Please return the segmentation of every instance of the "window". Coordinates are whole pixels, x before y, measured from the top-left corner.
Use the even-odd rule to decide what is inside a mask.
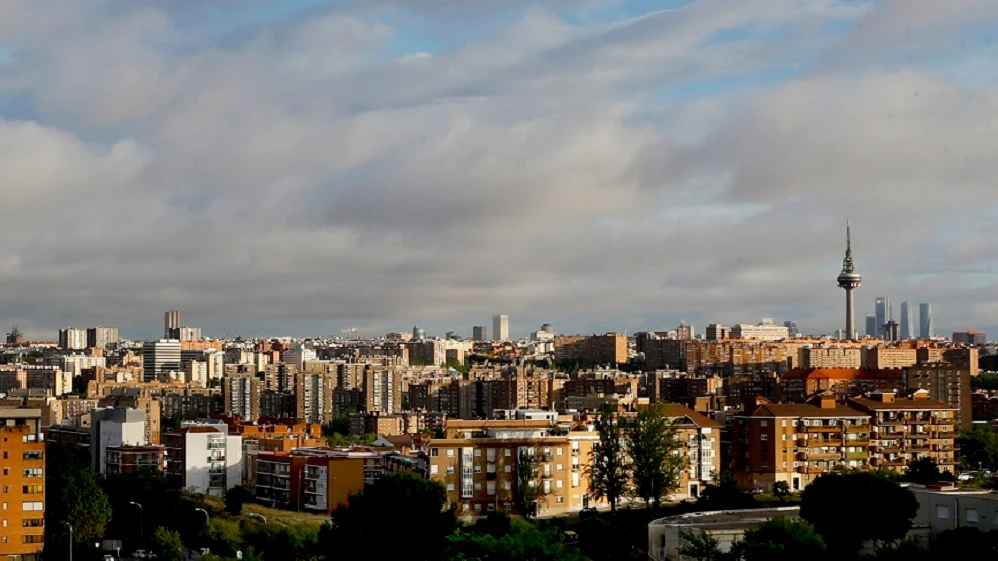
[[[782,462],[782,467],[785,468],[787,467],[787,462],[785,461]]]
[[[781,420],[781,426],[786,427],[787,425],[787,421],[784,419],[785,420]]]
[[[431,475],[435,475],[438,474],[438,466],[436,465],[431,465],[430,468],[430,473]]]
[[[480,465],[475,465],[474,468],[474,472],[475,474],[479,474],[482,473],[482,469]]]
[[[482,487],[481,483],[476,483],[478,482],[474,483],[474,490],[479,491],[483,488]]]
[[[474,510],[479,511],[483,510],[482,509],[482,505],[480,504],[475,504],[474,506]]]
[[[504,456],[507,457],[511,457],[511,450],[510,448],[506,448],[504,451]]]
[[[27,535],[22,537],[24,544],[30,544],[41,543],[45,540],[43,535]],[[6,542],[6,535],[5,540]]]
[[[43,485],[23,485],[22,488],[22,494],[41,494],[43,491]]]
[[[760,439],[763,441],[767,441],[768,439],[768,435],[766,434],[762,434]]]
[[[36,518],[34,519],[22,519],[22,527],[44,527],[44,518]],[[6,521],[5,519],[4,524],[6,528]]]
[[[971,509],[967,508],[966,511],[966,515],[965,517],[967,522],[977,523],[979,520],[979,514],[977,509]]]
[[[504,472],[507,473],[511,473],[511,467],[512,466],[506,465],[504,467]]]
[[[564,503],[565,496],[558,496],[556,499],[556,503],[560,504]]]
[[[8,528],[8,520],[4,519],[2,522],[2,527],[6,528],[7,526]]]
[[[43,451],[25,451],[22,455],[23,460],[39,460],[43,459]],[[4,457],[6,460],[6,451]]]
[[[469,511],[470,509],[470,505],[466,503],[462,505],[462,510],[465,511]]]
[[[496,482],[494,481],[488,481],[486,484],[486,490],[488,495],[495,495],[496,491]]]
[[[936,505],[936,519],[950,519],[950,510],[948,506],[944,505]]]
[[[450,457],[454,457],[455,455],[455,451],[452,449],[448,449],[447,452],[447,456]]]
[[[765,461],[761,463],[761,467],[766,468],[768,468],[768,462],[765,462]]]
[[[455,472],[455,467],[453,466],[448,466],[447,469],[447,474],[449,475],[453,475]]]
[[[30,478],[39,477],[43,477],[43,468],[26,468],[22,470],[23,477]]]
[[[556,455],[561,456],[563,453],[563,448],[559,447],[556,450]]]
[[[431,457],[438,457],[439,453],[439,449],[434,447],[435,448],[431,448],[430,453]]]
[[[31,502],[22,502],[22,511],[43,511],[43,502],[39,501],[33,501]],[[3,508],[6,509],[7,507],[7,503],[3,503]]]
[[[768,425],[768,420],[761,420],[761,423],[760,423],[762,427],[767,427]]]
[[[477,457],[481,457],[481,449],[477,448],[474,451],[474,456]]]
[[[447,486],[447,491],[449,491],[451,492],[455,490],[455,487],[453,483],[448,483]]]
[[[785,441],[787,440],[787,434],[782,434],[782,440]]]
[[[563,488],[563,481],[561,480],[557,480],[556,483],[556,488]]]
[[[563,464],[557,464],[556,467],[557,471],[563,471],[564,467]]]

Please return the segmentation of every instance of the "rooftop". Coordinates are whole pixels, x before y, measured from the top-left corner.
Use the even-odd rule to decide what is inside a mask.
[[[782,507],[758,509],[718,511],[697,512],[663,518],[652,521],[649,526],[671,526],[708,528],[714,530],[737,529],[755,526],[777,516],[797,517],[799,513],[799,507],[793,506],[791,507]]]

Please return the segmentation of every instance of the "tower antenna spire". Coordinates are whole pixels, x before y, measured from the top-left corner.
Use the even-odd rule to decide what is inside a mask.
[[[851,228],[850,221],[851,220],[847,219],[846,231],[847,237],[847,252],[851,254]]]

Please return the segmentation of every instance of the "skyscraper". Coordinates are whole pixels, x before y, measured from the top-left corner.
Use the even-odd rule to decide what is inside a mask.
[[[932,320],[932,308],[930,303],[920,303],[919,308],[919,325],[920,323],[919,336],[920,339],[928,339],[934,337],[934,328]]]
[[[472,335],[472,340],[476,342],[483,342],[488,340],[487,335],[487,326],[473,326]]]
[[[69,350],[82,350],[87,348],[87,335],[86,330],[70,327],[58,331],[58,341],[60,349]]]
[[[901,303],[900,332],[900,338],[903,340],[914,338],[913,320],[909,304],[909,302],[905,301]]]
[[[180,328],[180,316],[179,311],[173,310],[165,313],[164,334],[165,339],[176,338],[171,336],[174,332]]]
[[[873,314],[868,314],[865,316],[866,328],[866,335],[870,337],[877,337],[877,327],[876,316]]]
[[[493,340],[498,341],[509,341],[509,333],[508,316],[503,314],[498,314],[493,317]]]
[[[856,271],[851,249],[851,227],[847,220],[847,246],[843,263],[842,269],[837,278],[838,286],[846,290],[846,338],[851,339],[856,338],[854,308],[854,297],[853,292],[856,288],[860,287],[862,279],[860,274]]]
[[[877,330],[876,335],[883,338],[885,326],[892,318],[892,310],[889,297],[884,296],[875,298],[875,304],[876,322]]]

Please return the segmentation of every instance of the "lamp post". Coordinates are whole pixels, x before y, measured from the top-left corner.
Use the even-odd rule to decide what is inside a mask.
[[[73,547],[74,543],[73,538],[73,529],[72,525],[68,522],[64,522],[69,530],[69,561],[72,561],[73,555]]]
[[[253,517],[261,519],[265,525],[267,522],[267,518],[261,514],[250,512],[249,511],[246,515],[249,517]]]
[[[210,524],[210,518],[209,514],[205,509],[201,508],[196,508],[193,510],[201,512],[205,515],[206,521],[206,526]]]
[[[141,504],[130,500],[129,504],[136,506],[140,509],[140,522],[139,526],[140,532],[140,537],[139,548],[142,548],[144,544],[143,533],[144,530],[143,527],[144,510]]]

